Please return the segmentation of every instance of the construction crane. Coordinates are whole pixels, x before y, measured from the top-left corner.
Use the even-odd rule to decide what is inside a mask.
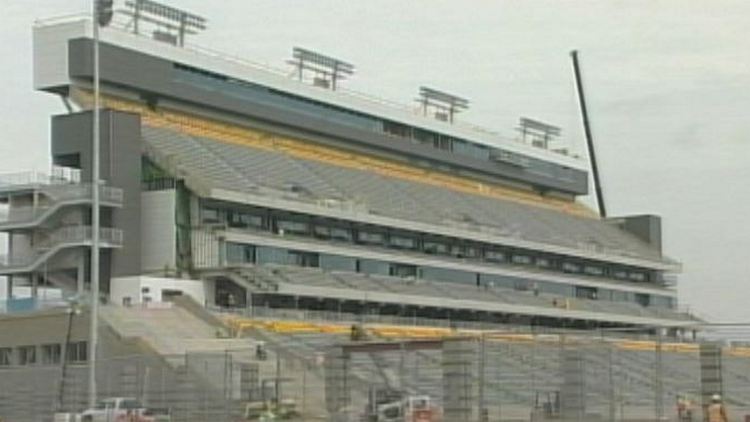
[[[607,215],[600,177],[596,158],[594,145],[589,120],[581,74],[577,49],[570,52],[572,60],[578,98],[580,107],[583,126],[587,144],[588,153],[594,181],[594,186],[599,215],[605,219]]]

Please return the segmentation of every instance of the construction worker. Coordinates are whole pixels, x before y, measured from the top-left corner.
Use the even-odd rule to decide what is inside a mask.
[[[711,401],[706,410],[706,422],[728,422],[728,418],[725,406],[722,402],[722,397],[718,394],[713,394]]]
[[[692,422],[692,402],[687,396],[677,395],[677,404],[678,422]]]

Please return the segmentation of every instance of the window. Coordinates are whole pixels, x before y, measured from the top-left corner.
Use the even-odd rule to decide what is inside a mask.
[[[477,247],[471,246],[466,246],[463,251],[464,257],[473,258],[478,258],[479,256],[479,250]]]
[[[400,236],[396,236],[392,235],[389,240],[389,245],[392,247],[402,249],[413,249],[416,247],[416,243],[415,239],[407,237]]]
[[[319,225],[315,225],[313,229],[313,232],[314,236],[323,239],[329,239],[331,236],[331,228],[327,226]]]
[[[537,258],[535,261],[536,266],[540,268],[550,268],[551,266],[549,259],[543,258]]]
[[[343,271],[356,272],[356,259],[354,258],[342,256],[323,254],[321,254],[319,258],[319,263],[321,268],[325,270],[332,271]]]
[[[488,250],[486,251],[485,252],[485,258],[487,261],[496,262],[504,262],[505,260],[505,254],[498,251]]]
[[[279,220],[277,223],[278,230],[294,234],[307,234],[309,231],[309,225],[304,222],[284,220]]]
[[[452,282],[471,284],[476,284],[476,273],[469,272],[458,270],[440,268],[424,267],[420,267],[421,278],[429,280]]]
[[[259,264],[265,264],[269,263],[276,264],[287,264],[288,260],[288,250],[280,248],[268,247],[259,246],[256,250],[256,262]]]
[[[81,342],[73,342],[68,344],[66,356],[66,360],[69,362],[74,362],[78,363],[87,361],[88,352],[87,347],[88,346],[86,340]]]
[[[564,262],[562,265],[562,269],[564,272],[575,273],[579,273],[581,270],[580,265],[568,262]]]
[[[235,228],[247,228],[252,227],[259,228],[263,227],[263,221],[262,217],[254,215],[241,212],[234,211],[230,211],[228,214],[228,226]]]
[[[315,253],[299,251],[289,251],[289,264],[304,267],[319,267],[319,255]]]
[[[593,300],[598,299],[598,294],[597,289],[592,287],[576,286],[575,289],[576,297],[584,299],[589,299]]]
[[[388,263],[374,260],[360,259],[358,267],[359,272],[367,274],[371,274],[390,275],[390,266]]]
[[[615,270],[613,273],[614,278],[621,279],[627,279],[628,275],[626,271],[620,270]]]
[[[230,264],[238,264],[253,263],[255,259],[255,249],[252,245],[248,245],[228,242],[226,248],[227,246],[227,262]]]
[[[127,410],[139,409],[143,407],[138,401],[131,399],[124,399],[121,403],[121,408]]]
[[[36,363],[36,346],[20,346],[17,348],[18,360],[18,365],[32,365]]]
[[[604,272],[602,268],[597,266],[594,266],[588,265],[584,267],[584,273],[589,275],[598,276],[602,276]]]
[[[612,292],[612,299],[610,300],[617,302],[625,302],[632,301],[632,293],[622,291],[614,290]]]
[[[69,154],[64,154],[54,155],[53,160],[55,165],[65,167],[69,167],[79,169],[81,168],[81,157],[79,153],[71,153]]]
[[[368,244],[384,244],[384,235],[381,233],[369,232],[363,231],[359,231],[357,237],[358,242]]]
[[[0,366],[10,366],[12,362],[11,363],[12,355],[12,349],[10,348],[0,348]]]
[[[645,281],[645,274],[641,272],[630,272],[627,277],[631,280],[639,282]]]
[[[351,230],[343,228],[339,228],[333,227],[335,228],[331,228],[330,234],[331,238],[335,240],[346,241],[352,241],[352,235]]]
[[[514,254],[511,259],[511,261],[515,264],[524,265],[528,265],[532,263],[532,258],[529,256],[524,255]]]
[[[418,128],[414,128],[414,139],[422,144],[426,144],[434,147],[437,141],[436,138],[436,134]]]
[[[430,254],[447,254],[449,249],[447,245],[443,243],[434,241],[424,241],[424,252]]]
[[[383,121],[383,131],[387,134],[403,138],[409,138],[411,130],[410,127],[399,123],[388,121]]]
[[[390,273],[391,276],[406,278],[409,277],[416,277],[417,273],[417,269],[415,265],[397,264],[391,264]]]
[[[203,223],[221,223],[220,216],[220,211],[216,209],[212,208],[204,208],[202,211],[202,219]]]
[[[61,344],[46,344],[41,346],[41,363],[46,365],[50,365],[59,364],[61,361]]]

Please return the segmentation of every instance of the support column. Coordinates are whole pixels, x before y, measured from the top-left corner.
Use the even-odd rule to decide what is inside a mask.
[[[478,360],[477,343],[470,339],[448,339],[444,341],[442,350],[443,362],[444,420],[449,421],[473,422],[477,421],[478,411],[478,384],[476,380],[478,370],[477,366]]]
[[[7,233],[8,241],[8,259],[11,260],[14,256],[13,236],[13,232],[11,231]],[[13,279],[14,279],[13,275],[8,275],[6,279],[7,279],[7,299],[13,299]]]
[[[348,380],[349,374],[350,355],[341,347],[335,347],[327,352],[325,360],[325,394],[326,408],[333,422],[345,422],[350,420],[349,409],[351,402],[351,393]]]
[[[723,394],[722,363],[722,348],[720,344],[714,343],[702,343],[700,347],[701,383],[701,401],[704,412],[711,402],[711,398],[714,394],[718,394],[722,396],[723,400],[726,400]]]
[[[78,266],[76,276],[77,274],[77,293],[80,297],[84,292],[85,286],[85,257],[83,253],[82,253],[79,258]]]
[[[38,298],[38,294],[39,278],[42,276],[38,273],[31,273],[30,275],[31,289],[31,297],[35,299]]]
[[[585,414],[585,371],[583,355],[580,347],[576,345],[562,344],[560,349],[561,357],[562,384],[560,393],[561,403],[561,419],[567,421],[580,421],[584,420]]]

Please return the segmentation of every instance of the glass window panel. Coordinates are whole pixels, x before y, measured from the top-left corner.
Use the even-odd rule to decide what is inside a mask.
[[[362,259],[359,262],[359,272],[367,274],[371,274],[390,275],[390,264],[386,262],[372,260]]]
[[[320,267],[325,270],[332,271],[345,271],[356,272],[356,258],[342,256],[325,254],[321,254],[319,258],[320,262]]]

